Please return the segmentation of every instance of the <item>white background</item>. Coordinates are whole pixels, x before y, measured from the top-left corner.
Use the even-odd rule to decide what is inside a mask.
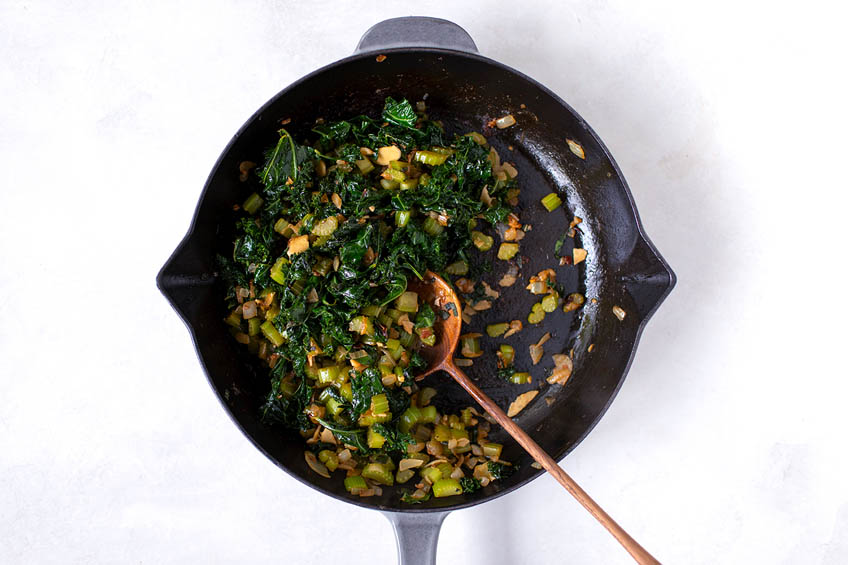
[[[184,326],[154,287],[154,275],[184,234],[206,175],[230,137],[255,109],[294,79],[350,53],[362,32],[380,19],[412,14],[448,17],[468,29],[482,53],[533,76],[569,102],[604,138],[629,181],[647,231],[679,276],[678,286],[648,326],[628,379],[606,417],[563,464],[601,504],[662,561],[673,563],[845,563],[848,559],[848,490],[844,294],[846,114],[844,15],[810,3],[674,2],[454,2],[355,2],[41,3],[2,2],[0,21],[0,563],[393,563],[396,550],[389,525],[381,515],[321,496],[277,469],[250,445],[228,419],[205,382]],[[439,544],[440,564],[629,563],[627,554],[547,475],[507,497],[448,516]]]

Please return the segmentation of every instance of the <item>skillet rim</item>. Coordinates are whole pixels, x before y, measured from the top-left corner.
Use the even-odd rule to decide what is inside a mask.
[[[629,372],[645,326],[676,284],[676,275],[646,234],[627,181],[606,145],[581,115],[555,93],[531,77],[493,59],[468,51],[431,47],[397,47],[386,49],[362,51],[323,66],[301,77],[278,92],[253,113],[235,133],[222,151],[209,173],[199,197],[187,232],[158,273],[156,279],[157,287],[177,313],[189,331],[197,355],[211,389],[231,420],[248,440],[267,458],[291,477],[323,494],[347,503],[374,510],[408,513],[448,512],[470,507],[499,498],[529,483],[543,474],[544,470],[535,469],[524,479],[476,500],[469,500],[450,505],[431,507],[421,507],[416,505],[390,506],[370,503],[364,498],[348,498],[328,490],[290,470],[286,464],[275,457],[244,428],[211,378],[209,367],[201,355],[196,331],[187,317],[179,308],[169,292],[168,279],[176,274],[171,271],[179,262],[179,256],[189,248],[197,230],[200,210],[213,184],[213,178],[224,160],[240,137],[260,119],[263,113],[279,99],[308,80],[341,66],[380,54],[402,53],[406,54],[429,53],[469,59],[492,66],[534,86],[573,115],[603,151],[624,190],[639,238],[652,256],[650,262],[657,264],[668,277],[664,290],[657,296],[654,303],[644,313],[639,321],[627,359],[620,376],[607,401],[587,428],[568,446],[550,455],[559,462],[575,449],[594,428],[603,417],[616,397]]]

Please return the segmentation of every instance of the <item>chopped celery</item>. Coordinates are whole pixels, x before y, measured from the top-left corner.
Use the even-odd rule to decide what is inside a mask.
[[[242,206],[243,209],[252,215],[256,213],[262,205],[264,201],[257,193],[253,193],[245,200]]]
[[[376,482],[390,487],[394,482],[394,478],[392,473],[388,466],[389,465],[378,463],[370,463],[364,467],[362,471],[362,477],[369,479]]]
[[[585,296],[579,293],[571,293],[566,297],[565,304],[562,311],[568,312],[576,310],[585,303]]]
[[[437,411],[435,406],[429,405],[431,406],[426,406],[420,409],[421,414],[419,418],[419,423],[434,423],[438,415]]]
[[[381,393],[371,397],[371,409],[372,413],[376,415],[380,415],[385,414],[389,412],[389,404],[388,399],[385,393]]]
[[[349,492],[355,489],[364,490],[368,488],[367,484],[362,476],[355,475],[357,476],[349,476],[344,479],[344,486]]]
[[[398,210],[395,215],[395,223],[397,227],[403,227],[407,225],[410,219],[411,215],[411,211],[405,210]]]
[[[436,395],[437,393],[436,389],[429,387],[425,387],[420,390],[418,397],[418,402],[419,406],[423,407],[427,406]]]
[[[318,236],[330,236],[338,227],[338,218],[335,216],[330,216],[313,225],[311,233]]]
[[[374,430],[373,426],[368,428],[367,437],[367,444],[369,448],[373,449],[377,449],[382,448],[386,440],[384,436]]]
[[[283,272],[282,273],[283,266],[289,263],[288,259],[284,256],[280,256],[275,262],[272,266],[269,273],[271,278],[276,282],[281,285],[285,284],[285,276]]]
[[[401,416],[397,427],[403,432],[408,432],[420,419],[422,414],[420,409],[410,406]]]
[[[338,377],[341,369],[339,366],[329,366],[329,367],[318,368],[318,378],[317,380],[320,385],[329,385],[333,383]]]
[[[397,298],[396,303],[397,310],[408,313],[418,312],[418,294],[411,291],[405,291]]]
[[[382,176],[386,179],[397,182],[400,185],[401,182],[406,180],[406,175],[403,171],[390,168],[385,170]]]
[[[483,451],[483,455],[487,457],[495,460],[499,459],[503,448],[502,444],[495,443],[491,442],[481,442],[480,445]]]
[[[546,209],[550,212],[558,208],[562,203],[561,198],[555,193],[550,193],[540,200],[541,202]]]
[[[378,317],[381,313],[383,308],[378,305],[367,305],[362,308],[361,313],[366,316],[372,317]]]
[[[239,328],[241,326],[242,316],[239,309],[233,311],[225,318],[225,322],[229,325],[235,328]]]
[[[468,273],[469,267],[467,262],[461,260],[450,264],[445,268],[445,272],[452,275],[464,275]]]
[[[494,338],[503,335],[509,328],[509,323],[497,323],[488,325],[487,324],[486,331],[488,336]]]
[[[399,186],[400,190],[409,190],[413,189],[417,187],[420,179],[406,179],[400,182]]]
[[[541,307],[546,313],[550,313],[554,311],[557,307],[559,299],[559,294],[555,291],[551,291],[551,293],[544,297],[541,302]]]
[[[448,442],[451,438],[451,431],[449,427],[441,424],[437,424],[433,432],[433,439],[440,442]]]
[[[330,413],[333,417],[337,417],[344,409],[343,404],[338,401],[334,398],[330,397],[327,401],[325,405],[328,413]],[[324,390],[329,390],[328,388]]]
[[[437,498],[458,495],[462,493],[462,488],[457,480],[450,478],[443,478],[436,481],[433,485],[433,495]]]
[[[428,216],[422,224],[422,229],[428,234],[432,236],[436,236],[440,234],[444,231],[444,227],[439,223],[437,219]]]
[[[276,347],[278,347],[284,343],[285,339],[284,337],[270,321],[265,321],[260,325],[260,329],[265,337]]]
[[[427,165],[434,166],[443,164],[448,159],[448,155],[441,154],[434,151],[420,150],[415,152],[414,159],[415,161],[423,163]]]
[[[540,323],[545,317],[545,311],[542,307],[542,303],[537,303],[533,305],[531,312],[528,316],[528,322],[535,324]]]
[[[328,450],[321,450],[318,454],[318,458],[322,463],[326,465],[331,472],[336,470],[338,466],[339,462],[338,457],[335,452]]]
[[[355,160],[355,163],[362,174],[366,174],[375,169],[374,164],[370,160],[367,159]]]
[[[418,471],[422,478],[426,480],[432,484],[442,478],[442,473],[438,468],[434,467],[426,467]]]
[[[518,253],[519,249],[519,243],[501,243],[498,252],[498,259],[505,260],[510,260]]]
[[[514,359],[514,350],[513,346],[506,344],[500,344],[499,349],[500,357],[503,362],[503,366],[508,366],[512,364]]]
[[[516,372],[509,376],[508,381],[513,384],[526,384],[531,382],[531,377],[529,373],[525,372]]]
[[[350,402],[353,400],[352,385],[350,382],[344,382],[339,388],[339,393],[346,401]]]
[[[493,237],[486,235],[479,231],[472,231],[471,234],[472,241],[477,248],[481,251],[488,251],[493,246],[494,242]]]
[[[396,483],[403,484],[407,482],[414,477],[415,473],[414,469],[406,469],[402,471],[397,471],[395,479]]]
[[[294,234],[293,228],[289,222],[282,218],[280,218],[275,222],[274,229],[276,232],[285,237],[289,237]]]

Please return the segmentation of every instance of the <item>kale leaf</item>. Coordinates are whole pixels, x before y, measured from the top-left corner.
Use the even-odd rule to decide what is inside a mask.
[[[415,444],[416,440],[408,433],[402,432],[395,428],[378,423],[376,423],[371,426],[373,430],[385,438],[385,442],[382,448],[387,451],[396,451],[405,452],[408,445]]]
[[[372,396],[386,392],[381,380],[380,371],[374,368],[367,368],[362,372],[355,375],[351,380],[353,397],[352,406],[353,417],[357,418],[364,412],[370,408]]]
[[[464,477],[459,480],[463,493],[472,493],[478,490],[482,487],[480,480],[475,478]]]
[[[397,101],[387,96],[382,114],[383,119],[388,123],[409,128],[414,128],[417,116],[411,104],[405,99]]]
[[[510,476],[517,470],[516,466],[507,465],[501,462],[489,461],[488,464],[488,470],[492,477],[499,480],[508,478]]]

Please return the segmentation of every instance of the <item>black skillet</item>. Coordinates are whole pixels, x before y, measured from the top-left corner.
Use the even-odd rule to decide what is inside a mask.
[[[539,326],[527,328],[510,339],[516,350],[516,365],[531,370],[532,385],[511,385],[496,379],[493,355],[481,357],[466,372],[504,409],[522,391],[542,387],[539,395],[515,420],[557,461],[573,449],[601,418],[624,380],[646,322],[676,283],[674,274],[645,235],[627,184],[603,143],[581,117],[554,93],[517,71],[479,55],[471,37],[455,23],[433,18],[408,17],[384,21],[367,30],[353,55],[314,72],[286,88],[259,109],[235,135],[215,165],[204,188],[188,233],[157,276],[158,286],[188,326],[207,378],[232,419],[261,452],[292,476],[323,493],[354,504],[383,511],[394,525],[402,564],[434,563],[439,529],[447,512],[485,502],[518,488],[542,473],[529,465],[533,461],[500,429],[491,435],[505,444],[503,457],[520,465],[518,472],[475,493],[412,505],[400,503],[397,489],[385,488],[381,497],[361,498],[347,494],[339,477],[324,479],[308,469],[303,457],[303,440],[296,434],[261,424],[258,407],[269,386],[263,372],[231,337],[224,324],[223,284],[215,275],[214,255],[232,253],[233,204],[245,200],[245,187],[238,179],[238,164],[245,160],[260,161],[264,149],[275,143],[281,120],[290,119],[287,129],[297,138],[310,138],[311,125],[320,117],[330,120],[360,114],[379,115],[386,95],[426,101],[430,117],[441,120],[449,132],[481,131],[504,159],[517,165],[521,190],[519,209],[522,220],[534,226],[522,243],[522,268],[519,283],[505,290],[492,309],[474,317],[471,332],[497,321],[525,320],[535,299],[519,284],[542,269],[558,265],[559,255],[569,255],[575,241],[567,238],[558,255],[553,248],[575,214],[583,219],[575,242],[589,251],[587,260],[577,266],[555,267],[560,283],[591,298],[577,314],[553,313]],[[448,412],[471,404],[467,394],[447,375],[434,375],[426,380],[440,390],[435,403]],[[574,374],[564,387],[546,385],[545,374],[552,366],[549,353],[573,350]],[[532,367],[527,348],[546,332],[552,332],[543,361]],[[564,207],[550,214],[538,203],[551,190],[561,193]],[[518,125],[495,131],[485,124],[511,112]],[[577,158],[565,141],[571,138],[582,146],[586,159]],[[489,282],[499,280],[505,262],[495,261]],[[627,313],[622,321],[612,313],[615,305]]]

